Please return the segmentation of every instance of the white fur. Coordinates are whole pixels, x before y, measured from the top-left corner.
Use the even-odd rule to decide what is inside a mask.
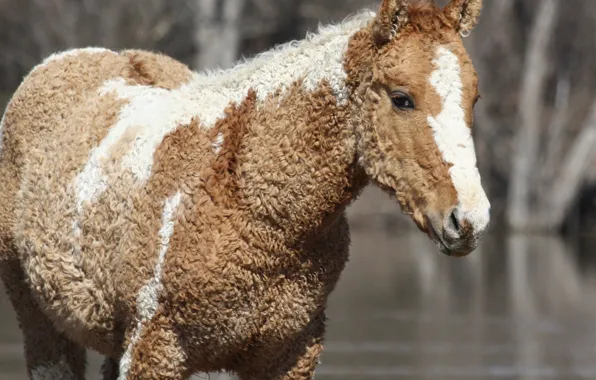
[[[369,22],[375,14],[371,12],[364,12],[341,24],[322,28],[317,35],[308,35],[305,40],[289,43],[244,62],[229,70],[218,70],[203,74],[195,73],[191,82],[173,91],[138,85],[127,85],[123,78],[106,82],[99,92],[101,96],[114,92],[117,97],[128,101],[121,111],[118,120],[98,147],[93,150],[90,158],[83,170],[76,178],[77,207],[80,209],[85,201],[93,201],[108,187],[107,178],[102,164],[108,156],[112,146],[120,141],[124,134],[134,128],[138,129],[133,145],[121,162],[123,168],[132,172],[141,184],[151,176],[154,152],[165,136],[181,125],[189,124],[195,116],[200,120],[203,127],[210,128],[224,115],[225,108],[231,104],[239,104],[247,96],[249,89],[255,90],[260,101],[279,90],[283,92],[299,79],[303,80],[304,87],[311,92],[325,80],[329,82],[339,103],[346,103],[348,95],[345,85],[346,74],[343,67],[344,54],[350,37]],[[216,152],[221,146],[218,139],[213,146]]]
[[[162,226],[159,231],[160,243],[160,248],[156,265],[154,271],[154,276],[149,281],[139,292],[137,299],[137,306],[138,320],[136,328],[131,338],[128,346],[120,361],[120,371],[119,380],[125,380],[130,369],[132,350],[134,346],[138,341],[142,332],[143,324],[152,319],[159,305],[158,300],[158,296],[162,289],[161,277],[163,264],[165,260],[165,256],[168,249],[169,241],[174,231],[175,218],[175,213],[181,201],[181,193],[179,192],[166,200],[162,216]]]
[[[58,379],[63,380],[75,380],[75,377],[68,365],[62,361],[56,364],[39,366],[32,369],[31,374],[31,380],[54,380]]]
[[[217,104],[221,100],[215,100],[213,104],[215,113],[219,117],[224,108],[230,100],[237,103],[241,101],[246,95],[247,90],[251,88],[255,90],[259,100],[264,100],[269,95],[278,90],[287,90],[296,80],[303,79],[303,87],[309,91],[315,90],[323,80],[327,80],[340,104],[345,104],[348,95],[345,85],[346,73],[343,66],[344,54],[347,49],[350,37],[357,31],[368,24],[375,14],[369,11],[363,11],[341,24],[321,27],[318,34],[309,34],[304,40],[289,42],[269,51],[265,52],[250,60],[238,65],[230,70],[215,70],[205,75],[197,76],[197,84],[204,86],[214,86],[224,91],[225,104]]]
[[[173,91],[145,86],[130,86],[125,83],[124,79],[109,80],[100,90],[100,96],[114,91],[119,98],[129,100],[127,104],[121,110],[118,121],[109,131],[98,147],[93,150],[89,159],[82,171],[76,179],[77,204],[79,208],[86,201],[93,201],[107,189],[108,180],[102,165],[109,157],[111,148],[120,141],[127,131],[132,128],[138,128],[137,134],[128,153],[123,156],[122,163],[123,168],[130,170],[140,182],[144,182],[150,177],[153,160],[153,153],[162,140],[164,136],[180,125],[189,124],[201,105],[200,99],[193,94],[192,87],[185,86]]]
[[[475,230],[481,231],[485,229],[489,221],[490,204],[481,184],[480,176],[476,164],[476,157],[471,129],[466,123],[464,110],[462,106],[463,86],[461,76],[461,70],[458,57],[445,47],[439,47],[434,62],[436,69],[431,75],[429,80],[440,96],[443,101],[442,111],[437,115],[428,117],[428,122],[434,133],[435,140],[445,162],[452,164],[450,172],[453,183],[458,195],[460,205],[457,216],[462,220],[467,220],[474,226]]]

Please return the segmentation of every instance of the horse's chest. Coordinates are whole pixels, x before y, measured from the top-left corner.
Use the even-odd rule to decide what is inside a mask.
[[[246,282],[235,279],[202,282],[197,288],[195,298],[190,302],[175,302],[184,316],[180,318],[193,332],[187,336],[195,340],[201,360],[208,358],[215,363],[222,357],[241,354],[247,347],[276,347],[294,337],[306,328],[323,308],[332,279],[309,273],[301,273],[290,276]],[[208,352],[203,351],[200,347],[208,347]]]

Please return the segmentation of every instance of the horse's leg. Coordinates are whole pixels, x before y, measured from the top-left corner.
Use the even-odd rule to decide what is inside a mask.
[[[180,338],[164,316],[157,315],[149,321],[145,321],[140,332],[137,325],[132,326],[127,333],[126,350],[120,361],[119,367],[120,373],[118,380],[183,380],[191,377],[187,364],[187,356],[180,342]]]
[[[319,361],[319,357],[323,350],[322,344],[324,331],[324,324],[323,319],[317,319],[293,342],[289,342],[286,349],[277,351],[278,356],[268,356],[266,355],[259,357],[246,368],[240,369],[239,374],[241,380],[312,380],[314,377],[315,369]]]
[[[105,380],[117,380],[119,376],[119,361],[110,357],[106,357],[102,365],[101,369],[102,379]]]
[[[0,275],[5,285],[9,297],[16,312],[19,324],[23,334],[27,368],[30,379],[51,380],[83,380],[85,376],[86,356],[85,349],[76,344],[60,333],[56,329],[47,316],[43,314],[33,297],[26,282],[24,273],[19,261],[15,259],[11,259],[4,261],[0,261]]]
[[[281,360],[272,357],[269,365],[256,366],[252,366],[239,372],[241,380],[312,380],[314,375],[319,356],[323,348],[319,340],[313,338],[310,343],[306,344],[301,352],[296,351],[288,354]]]

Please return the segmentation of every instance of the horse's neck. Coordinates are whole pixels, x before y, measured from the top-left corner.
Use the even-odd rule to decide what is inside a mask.
[[[275,99],[271,103],[279,101],[279,108],[267,107],[257,110],[249,119],[247,130],[237,154],[241,199],[248,209],[251,217],[257,224],[281,234],[286,241],[297,241],[319,230],[338,217],[364,185],[364,180],[356,161],[356,142],[349,122],[351,105],[342,106],[331,96],[332,88],[326,85],[313,92],[292,88],[292,95],[283,99]]]
[[[241,201],[250,214],[250,219],[263,228],[279,234],[287,241],[307,236],[338,216],[362,186],[362,178],[355,164],[355,143],[353,129],[349,124],[354,107],[349,101],[351,88],[346,84],[345,59],[351,37],[366,25],[372,17],[370,13],[363,13],[339,25],[323,28],[320,32],[301,41],[289,44],[265,53],[232,69],[199,76],[196,82],[213,93],[208,102],[212,102],[224,95],[236,105],[229,109],[222,125],[223,151],[231,151],[238,176],[238,189]]]
[[[219,93],[225,97],[222,101],[240,104],[250,89],[256,91],[259,102],[263,102],[266,98],[274,94],[287,91],[297,80],[301,80],[305,89],[312,92],[324,81],[328,82],[333,90],[333,95],[342,103],[347,102],[347,91],[345,87],[346,74],[344,67],[344,57],[351,36],[359,30],[366,26],[373,16],[372,12],[362,12],[340,24],[321,27],[317,34],[309,34],[305,39],[284,44],[226,70],[209,70],[205,73],[196,76],[195,84],[214,93]]]

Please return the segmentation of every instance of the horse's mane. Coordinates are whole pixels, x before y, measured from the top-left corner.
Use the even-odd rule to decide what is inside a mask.
[[[352,34],[357,30],[365,27],[376,17],[376,12],[369,9],[363,9],[347,17],[337,24],[319,24],[316,32],[308,31],[304,38],[283,43],[249,58],[243,57],[231,68],[206,68],[195,74],[195,79],[199,82],[207,85],[218,82],[221,84],[228,81],[238,82],[250,76],[256,70],[264,66],[273,59],[278,59],[281,65],[284,65],[279,56],[295,56],[318,48],[335,39]],[[415,31],[433,34],[438,34],[451,27],[443,11],[431,1],[421,1],[410,5],[408,17],[409,27]]]
[[[319,23],[317,32],[308,31],[303,39],[289,41],[275,46],[268,50],[249,58],[243,57],[237,62],[235,66],[229,69],[214,68],[203,70],[201,74],[207,77],[217,76],[242,71],[255,67],[267,61],[274,56],[286,52],[298,53],[316,45],[321,45],[335,37],[353,32],[355,29],[364,27],[375,17],[376,13],[369,9],[364,9],[347,17],[340,22],[335,24],[328,24],[324,25]]]

